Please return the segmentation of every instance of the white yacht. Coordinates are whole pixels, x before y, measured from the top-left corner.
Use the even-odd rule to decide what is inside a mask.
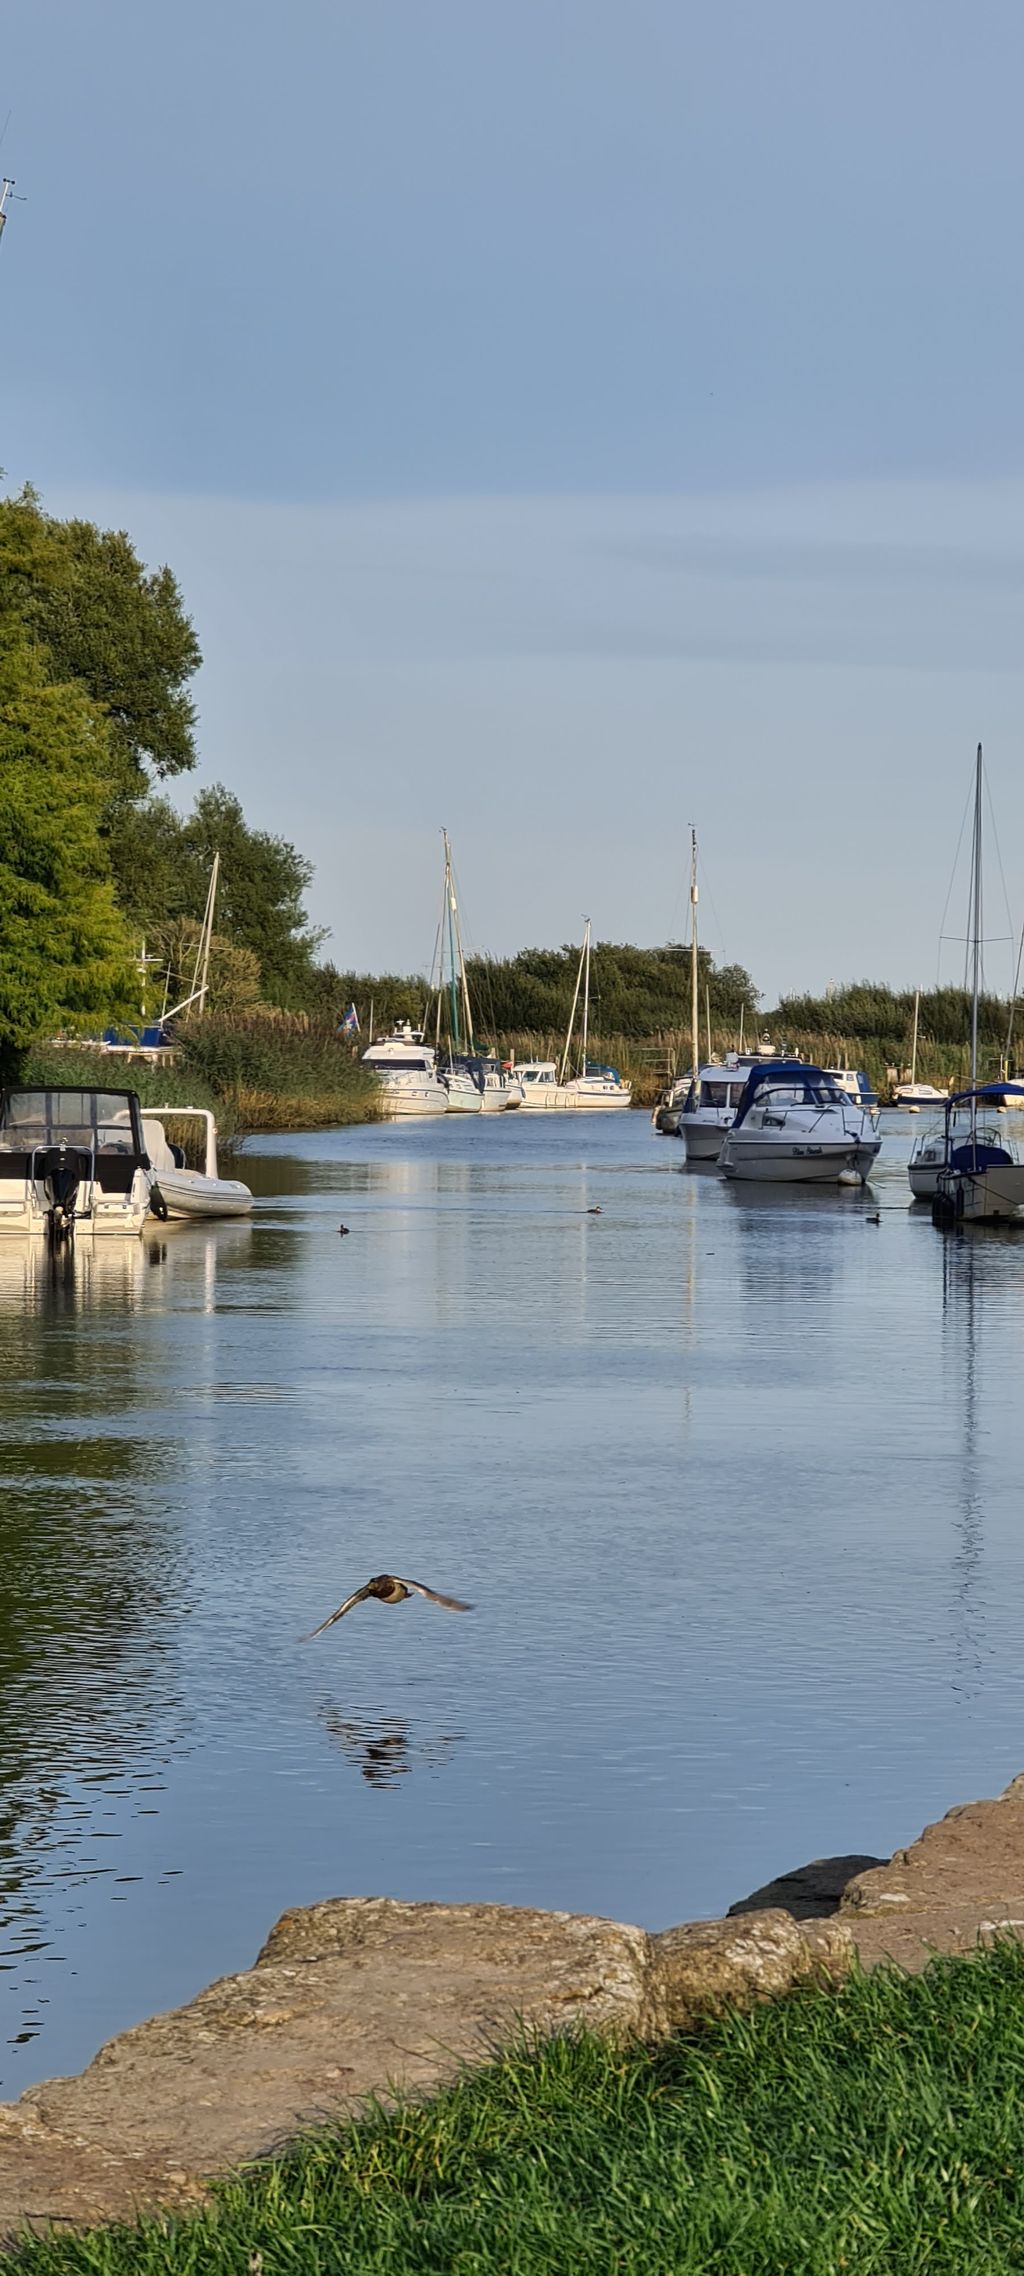
[[[222,1218],[250,1215],[254,1206],[252,1192],[243,1182],[224,1178],[219,1174],[215,1117],[210,1110],[172,1106],[143,1109],[142,1130],[154,1177],[153,1201],[162,1203],[169,1219]],[[197,1125],[202,1167],[189,1166],[186,1150],[177,1138],[170,1138],[164,1125],[169,1122],[172,1128],[189,1123]]]
[[[390,1036],[369,1046],[362,1056],[362,1061],[376,1077],[380,1088],[380,1112],[385,1119],[442,1114],[448,1111],[449,1096],[436,1071],[435,1053],[425,1040],[422,1030],[413,1028],[407,1020],[396,1024]]]
[[[521,1105],[526,1109],[554,1110],[559,1103],[558,1073],[555,1061],[526,1061],[515,1066],[514,1071],[515,1078],[522,1091]]]
[[[139,1235],[149,1210],[152,1178],[136,1093],[69,1087],[41,1087],[0,1091],[0,1234],[42,1234],[58,1246],[76,1233]]]
[[[486,1057],[480,1062],[483,1076],[482,1110],[485,1114],[518,1109],[524,1102],[522,1085],[514,1068],[506,1065],[497,1057]]]
[[[868,1112],[850,1102],[829,1073],[798,1061],[779,1061],[761,1065],[749,1072],[732,1125],[726,1133],[718,1163],[727,1176],[738,1179],[778,1182],[866,1181],[881,1146]]]

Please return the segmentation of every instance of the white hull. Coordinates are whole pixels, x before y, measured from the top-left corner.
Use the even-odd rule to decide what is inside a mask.
[[[945,1105],[948,1094],[928,1084],[915,1084],[898,1084],[893,1093],[893,1102],[896,1106],[915,1109],[925,1106]]]
[[[447,1111],[451,1113],[478,1114],[482,1111],[482,1092],[471,1076],[456,1072],[446,1075],[442,1078],[447,1097]]]
[[[747,1139],[727,1133],[719,1163],[727,1176],[742,1180],[768,1182],[836,1182],[848,1174],[865,1181],[878,1151],[878,1146],[826,1140],[815,1142],[781,1138],[764,1140],[753,1134]]]
[[[614,1085],[600,1086],[582,1080],[558,1087],[560,1093],[555,1102],[557,1107],[564,1110],[589,1112],[628,1109],[631,1105],[631,1088],[627,1085]]]
[[[681,1113],[678,1131],[684,1141],[687,1161],[717,1162],[733,1119],[730,1113],[721,1118],[704,1115],[699,1110],[691,1114]]]
[[[448,1097],[441,1084],[431,1079],[405,1086],[398,1081],[380,1078],[379,1112],[384,1119],[431,1116],[448,1112]]]
[[[481,1102],[481,1111],[486,1114],[490,1114],[518,1109],[524,1102],[523,1088],[515,1081],[499,1083],[490,1077],[486,1077]]]
[[[80,1191],[74,1218],[76,1236],[139,1236],[149,1211],[150,1182],[145,1173],[139,1172],[131,1194],[126,1196],[96,1196],[93,1188],[87,1187]],[[40,1192],[27,1181],[18,1200],[0,1200],[0,1236],[46,1236],[50,1211]]]
[[[254,1205],[252,1192],[242,1182],[207,1177],[200,1173],[176,1168],[159,1172],[156,1181],[170,1219],[186,1219],[235,1218],[251,1214]]]
[[[525,1110],[536,1110],[547,1111],[554,1110],[559,1104],[559,1086],[554,1083],[549,1085],[537,1083],[524,1088],[522,1105]]]
[[[942,1171],[938,1182],[937,1197],[947,1204],[951,1214],[957,1222],[995,1221],[1013,1216],[1024,1203],[1024,1165],[1008,1162],[987,1167],[974,1174],[962,1171]]]

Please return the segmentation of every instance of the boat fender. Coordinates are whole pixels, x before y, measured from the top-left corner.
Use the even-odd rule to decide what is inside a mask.
[[[158,1185],[154,1182],[150,1190],[149,1205],[152,1212],[157,1219],[162,1222],[167,1222],[169,1217],[168,1207]]]

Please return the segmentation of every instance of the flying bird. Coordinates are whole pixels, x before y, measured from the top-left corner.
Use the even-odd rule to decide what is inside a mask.
[[[406,1580],[392,1574],[381,1574],[371,1578],[364,1586],[352,1594],[323,1622],[301,1640],[311,1640],[339,1620],[354,1607],[367,1599],[374,1598],[387,1605],[396,1605],[405,1600],[414,1592],[428,1600],[452,1610],[468,1611],[474,1608],[463,1601],[441,1593],[413,1580]]]

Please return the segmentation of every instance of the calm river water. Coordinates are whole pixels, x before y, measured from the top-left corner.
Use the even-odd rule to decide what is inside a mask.
[[[254,1221],[84,1249],[65,1275],[13,1242],[0,1249],[3,1482],[0,1524],[0,2092],[82,2064],[111,2033],[250,1961],[279,1911],[333,1893],[377,1893],[590,1909],[655,1926],[724,1908],[776,1872],[836,1850],[886,1852],[956,1800],[995,1791],[1024,1765],[1024,1503],[1021,1490],[1024,1234],[941,1236],[909,1203],[903,1168],[913,1125],[890,1115],[873,1193],[740,1189],[682,1169],[679,1143],[654,1138],[645,1114],[564,1119],[520,1114],[254,1142],[244,1169],[260,1198]],[[312,1644],[298,1637],[378,1569],[397,1569],[475,1603],[465,1619],[414,1600],[394,1611],[369,1603]]]

